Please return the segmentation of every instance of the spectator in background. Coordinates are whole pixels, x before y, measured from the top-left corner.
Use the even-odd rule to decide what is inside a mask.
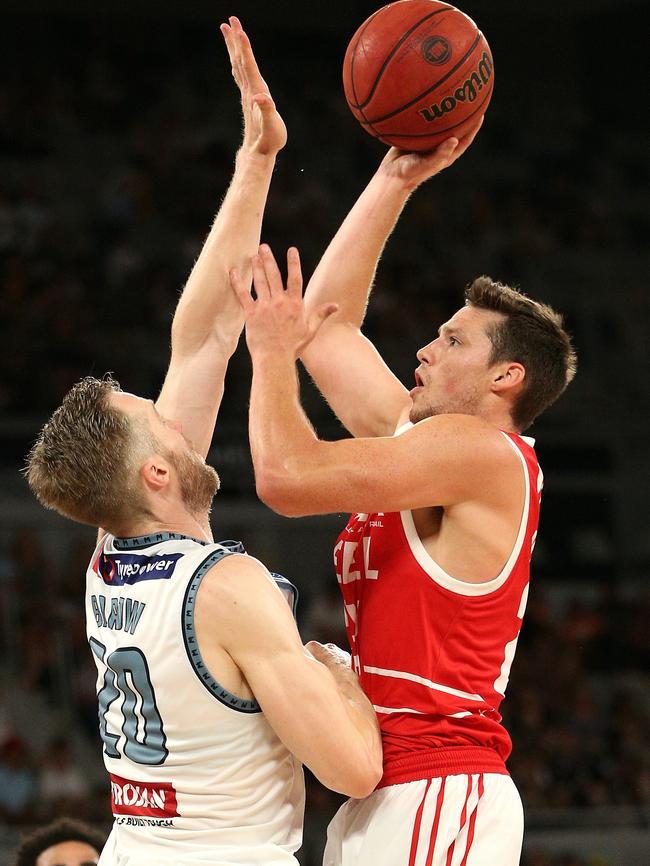
[[[36,786],[36,779],[30,755],[24,742],[18,736],[10,735],[0,744],[0,819],[9,820],[13,822],[28,820],[33,802]]]
[[[41,828],[24,838],[16,855],[14,866],[95,866],[99,858],[99,852],[105,843],[105,835],[93,828],[78,821],[65,818],[61,818]]]
[[[50,816],[63,813],[80,814],[92,790],[86,777],[73,758],[68,741],[61,736],[51,741],[43,757],[39,783],[39,805],[45,815]]]

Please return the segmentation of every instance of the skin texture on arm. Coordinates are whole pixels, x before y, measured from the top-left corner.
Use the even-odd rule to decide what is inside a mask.
[[[391,148],[334,237],[310,280],[305,295],[305,302],[308,313],[327,302],[338,304],[339,312],[326,322],[301,355],[303,363],[332,408],[347,429],[355,436],[389,435],[395,430],[399,417],[408,401],[408,392],[385,364],[375,348],[360,332],[379,258],[409,196],[422,183],[449,166],[468,149],[481,124],[472,133],[461,140],[450,138],[429,154],[407,153]]]
[[[258,497],[284,516],[301,516],[341,512],[399,511],[436,506],[450,506],[477,500],[497,507],[502,503],[501,489],[507,485],[495,484],[493,479],[518,479],[521,470],[512,450],[498,430],[483,420],[472,416],[447,414],[424,420],[398,436],[368,437],[327,442],[317,438],[300,405],[297,379],[290,356],[261,356],[254,367],[249,426]]]
[[[221,27],[231,62],[233,75],[241,94],[244,129],[243,141],[236,158],[232,181],[179,301],[172,324],[170,365],[156,405],[161,415],[181,423],[185,436],[200,454],[207,455],[223,393],[224,379],[229,358],[235,350],[243,324],[241,309],[232,293],[228,277],[229,268],[238,267],[250,283],[250,260],[259,243],[263,213],[277,153],[286,144],[286,129],[257,66],[250,43],[238,20],[234,17]]]
[[[267,571],[258,561],[246,556],[233,555],[214,566],[204,579],[198,595],[195,619],[199,644],[204,661],[216,677],[223,664],[224,651],[236,665],[279,738],[296,757],[308,766],[321,782],[333,790],[355,797],[364,797],[374,789],[382,774],[381,740],[376,716],[353,671],[339,666],[328,649],[312,647],[323,661],[319,660],[303,647],[289,606]]]

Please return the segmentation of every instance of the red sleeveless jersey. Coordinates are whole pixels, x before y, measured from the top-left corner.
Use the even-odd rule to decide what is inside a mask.
[[[502,724],[499,706],[504,695],[527,600],[530,561],[537,532],[543,476],[530,439],[503,432],[521,461],[526,484],[525,502],[517,540],[503,571],[489,582],[474,584],[452,578],[429,556],[416,532],[411,511],[352,515],[334,550],[335,567],[344,600],[346,625],[355,670],[379,717],[384,749],[384,774],[380,786],[445,775],[488,772],[507,773],[504,762],[511,750],[511,739]]]

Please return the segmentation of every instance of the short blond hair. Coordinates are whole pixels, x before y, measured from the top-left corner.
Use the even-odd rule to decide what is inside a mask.
[[[110,395],[121,390],[117,381],[107,375],[101,379],[86,377],[72,387],[50,419],[43,427],[27,458],[25,473],[30,488],[44,506],[78,522],[111,529],[122,525],[137,516],[150,513],[143,490],[139,485],[137,460],[148,444],[147,437],[126,414],[110,405]]]

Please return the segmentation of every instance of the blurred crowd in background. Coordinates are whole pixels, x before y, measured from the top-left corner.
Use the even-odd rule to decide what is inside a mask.
[[[599,518],[575,528],[563,514],[585,511],[587,500],[568,499],[564,513],[549,483],[556,518],[543,512],[537,563],[544,580],[534,580],[504,712],[515,745],[509,766],[527,809],[613,806],[650,807],[650,705],[648,694],[650,595],[643,585],[650,561],[650,546],[634,529],[635,549],[620,539],[639,509],[619,518],[615,498],[625,485],[599,486],[602,473],[617,466],[616,441],[629,442],[647,427],[648,384],[647,333],[650,319],[642,242],[649,230],[647,143],[620,123],[607,123],[583,65],[587,49],[574,54],[570,27],[553,35],[564,62],[541,78],[529,67],[517,82],[506,72],[527,58],[527,47],[513,39],[515,21],[508,35],[495,35],[496,92],[484,128],[464,160],[414,197],[383,258],[366,327],[398,374],[411,382],[415,351],[460,304],[463,286],[480,272],[520,286],[564,311],[578,346],[581,370],[568,395],[532,432],[555,446],[548,462],[571,472],[576,449],[569,431],[582,435],[592,461],[580,466],[583,493]],[[174,20],[151,25],[140,19],[15,18],[0,33],[0,468],[14,475],[34,433],[76,379],[112,370],[127,390],[153,397],[164,376],[174,306],[228,183],[239,135],[239,107],[217,26]],[[0,689],[0,824],[31,825],[65,813],[108,828],[109,802],[97,728],[95,668],[85,637],[81,586],[93,535],[76,532],[52,556],[38,525],[12,525],[0,532]],[[278,160],[263,235],[280,255],[290,243],[300,247],[306,276],[384,152],[355,125],[343,99],[338,70],[348,36],[328,31],[315,40],[302,33],[278,46],[278,35],[246,21],[274,96],[289,128],[289,144]],[[253,499],[245,436],[249,365],[242,347],[233,358],[213,456],[222,475],[224,501]],[[299,622],[303,638],[346,643],[337,588],[329,569],[328,535],[324,533],[318,570],[292,577],[302,592]],[[310,778],[303,864],[319,864],[325,826],[340,800]],[[306,383],[305,403],[319,431],[340,433],[324,403]],[[552,855],[528,850],[524,866],[599,866],[595,860]],[[287,532],[265,542],[281,571]],[[247,526],[242,539],[256,555],[255,527]],[[511,51],[500,67],[499,38]],[[601,92],[602,104],[613,94],[611,81]]]
[[[5,31],[0,86],[0,331],[4,348],[0,370],[0,407],[5,413],[46,411],[56,404],[70,383],[89,370],[117,370],[134,391],[150,393],[159,386],[167,358],[169,324],[175,303],[229,180],[240,122],[236,93],[218,29],[170,27],[144,33],[142,23],[70,21],[53,32],[42,23],[31,34],[29,64],[19,62],[23,44]],[[482,271],[560,303],[578,337],[582,361],[588,371],[594,348],[641,362],[647,293],[635,269],[635,253],[648,229],[646,190],[650,178],[643,141],[603,124],[576,100],[527,102],[504,74],[475,147],[426,194],[416,195],[385,257],[368,323],[369,331],[410,375],[414,359],[402,349],[406,337],[413,350],[431,337],[432,327],[458,306],[464,284]],[[290,51],[277,52],[271,36],[262,30],[255,44],[278,105],[288,121],[289,144],[278,160],[263,235],[281,254],[290,243],[302,249],[307,275],[339,221],[367,181],[384,151],[359,129],[347,109],[338,80],[340,47],[330,34],[322,37],[319,66],[307,40],[293,40]],[[597,348],[582,333],[583,294],[591,278],[602,287],[589,290],[590,302],[604,301]],[[224,416],[241,421],[248,376],[242,358],[235,361],[235,397],[224,404]],[[633,390],[648,387],[635,379],[622,384],[622,399],[639,397]],[[614,275],[621,309],[610,316]],[[296,75],[308,61],[306,85],[297,90]],[[509,105],[508,90],[519,99]]]

